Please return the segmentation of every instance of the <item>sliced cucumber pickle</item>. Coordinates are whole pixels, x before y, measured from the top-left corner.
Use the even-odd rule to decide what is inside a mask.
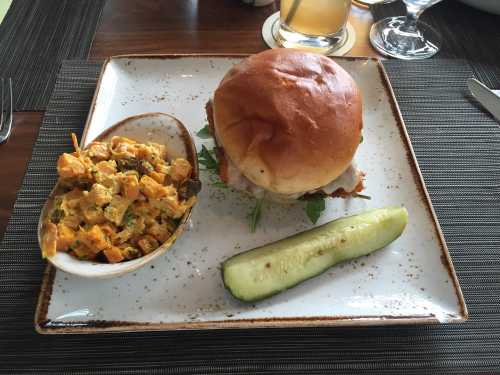
[[[222,267],[222,275],[225,286],[234,297],[240,300],[248,302],[258,301],[276,294],[322,273],[331,267],[341,262],[369,254],[388,245],[401,235],[408,221],[408,214],[406,209],[402,207],[387,207],[368,211],[357,215],[338,219],[323,225],[276,242],[259,247],[236,255],[223,262]]]

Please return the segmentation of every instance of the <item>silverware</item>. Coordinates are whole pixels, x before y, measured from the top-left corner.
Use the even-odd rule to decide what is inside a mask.
[[[0,144],[4,142],[9,138],[11,131],[13,119],[12,115],[13,109],[12,79],[10,77],[8,80],[8,85],[7,90],[4,89],[5,81],[2,77],[1,82],[1,90],[0,109],[1,113],[0,120]],[[5,101],[5,96],[7,96],[8,106],[4,106]]]
[[[490,89],[476,79],[471,78],[467,80],[468,87],[473,96],[490,112],[497,121],[500,121],[500,96],[494,91]]]

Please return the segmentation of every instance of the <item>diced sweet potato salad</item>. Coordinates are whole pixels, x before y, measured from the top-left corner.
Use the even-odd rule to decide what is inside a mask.
[[[82,151],[76,141],[76,137],[72,134],[75,152],[62,154],[58,161],[59,186],[62,192],[54,197],[53,204],[43,225],[42,252],[44,257],[54,256],[57,251],[67,252],[80,259],[114,263],[137,258],[153,251],[168,239],[177,228],[179,220],[195,202],[199,186],[192,178],[193,168],[187,160],[182,158],[168,159],[168,151],[164,145],[153,143],[140,144],[128,138],[115,136],[108,142],[94,142]]]

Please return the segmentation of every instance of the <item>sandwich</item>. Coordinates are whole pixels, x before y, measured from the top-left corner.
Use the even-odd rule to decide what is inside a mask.
[[[362,103],[360,91],[352,77],[330,58],[318,54],[288,49],[272,49],[249,57],[230,69],[220,83],[206,106],[209,130],[216,144],[215,150],[220,178],[229,187],[246,192],[256,197],[283,202],[312,197],[347,197],[356,195],[363,190],[364,173],[358,170],[353,160],[362,138]]]

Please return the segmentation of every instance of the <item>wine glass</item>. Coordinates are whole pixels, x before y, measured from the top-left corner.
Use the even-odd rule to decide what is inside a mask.
[[[374,48],[379,52],[385,55],[400,59],[409,60],[429,58],[439,51],[441,44],[441,36],[437,31],[427,24],[418,20],[423,11],[443,0],[402,0],[406,4],[407,12],[407,16],[393,17],[383,19],[374,24],[370,31],[370,40]]]

